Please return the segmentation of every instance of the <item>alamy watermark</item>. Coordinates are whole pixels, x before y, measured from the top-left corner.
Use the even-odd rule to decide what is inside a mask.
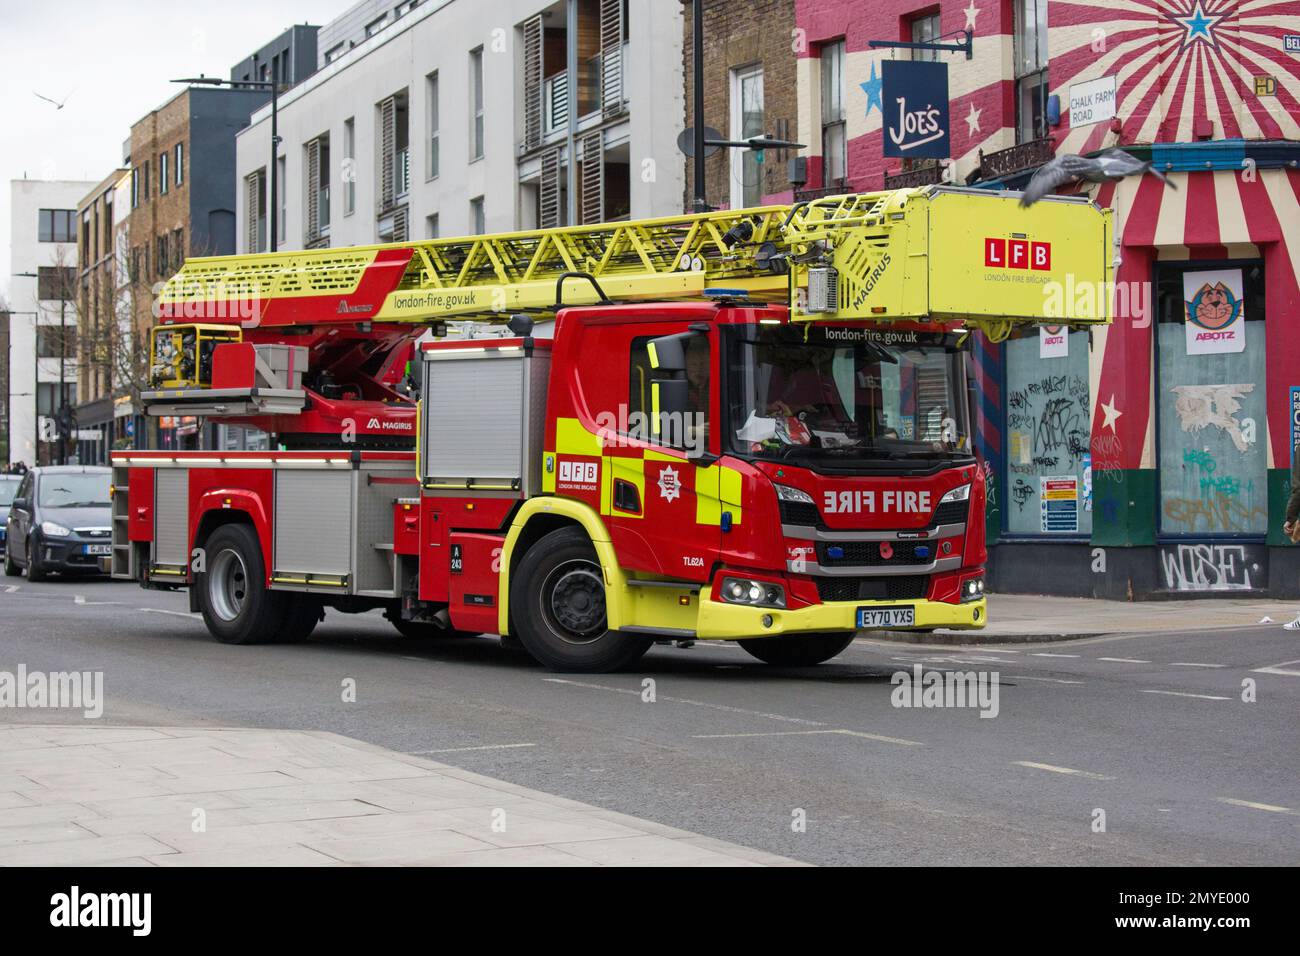
[[[0,708],[30,709],[81,709],[86,719],[97,719],[103,715],[103,671],[44,672],[27,670],[26,665],[20,664],[15,672],[0,671]]]
[[[996,718],[1000,709],[999,672],[925,670],[917,663],[910,671],[897,671],[890,677],[894,689],[891,693],[891,704],[896,708],[941,709],[970,708],[979,710],[980,718]]]

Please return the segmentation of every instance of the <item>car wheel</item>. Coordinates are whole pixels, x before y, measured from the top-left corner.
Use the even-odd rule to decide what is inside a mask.
[[[6,550],[3,562],[4,574],[10,577],[18,577],[21,573],[21,569],[15,564],[13,560],[11,547],[6,547]]]
[[[822,663],[838,655],[850,644],[855,636],[855,632],[830,632],[820,633],[796,634],[745,639],[738,641],[742,648],[756,658],[766,663],[781,666],[809,666]]]
[[[253,528],[243,524],[230,524],[218,528],[206,542],[206,571],[195,576],[200,608],[209,631],[219,642],[233,644],[253,644],[274,641],[279,637],[289,609],[288,594],[267,589],[265,582],[265,569],[259,542]]]
[[[510,608],[514,626],[525,649],[539,662],[554,670],[578,672],[604,672],[626,667],[642,657],[654,642],[651,638],[608,630],[603,574],[595,551],[583,530],[570,527],[550,532],[532,546],[512,573]]]
[[[25,568],[25,578],[30,583],[40,582],[45,579],[45,573],[41,565],[39,552],[34,535],[28,539],[26,547],[27,561]]]

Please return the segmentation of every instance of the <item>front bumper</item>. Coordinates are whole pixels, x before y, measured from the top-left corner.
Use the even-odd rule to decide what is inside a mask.
[[[86,553],[87,545],[100,546],[108,545],[111,553],[111,541],[107,538],[90,538],[74,534],[64,538],[58,538],[41,534],[36,538],[36,546],[40,559],[41,570],[53,572],[102,573],[102,560],[108,556]]]
[[[915,624],[901,630],[922,630],[934,628],[963,629],[982,629],[986,622],[986,599],[957,604],[919,599],[915,600],[830,602],[796,609],[750,607],[705,599],[700,604],[696,636],[701,639],[736,639],[786,634],[837,631],[856,631],[857,612],[859,608],[907,605],[915,608]],[[770,617],[770,627],[764,624],[764,617]]]

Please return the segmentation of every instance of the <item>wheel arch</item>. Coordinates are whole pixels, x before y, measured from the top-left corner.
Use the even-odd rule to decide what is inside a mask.
[[[498,591],[498,627],[501,634],[510,634],[509,605],[511,583],[514,572],[525,554],[548,533],[567,527],[578,527],[584,531],[595,549],[602,568],[604,579],[609,627],[616,630],[624,619],[625,577],[618,563],[608,531],[600,515],[588,505],[576,500],[547,496],[528,500],[517,512],[506,537],[503,551]]]
[[[213,490],[205,493],[200,497],[195,510],[194,531],[191,540],[191,550],[204,547],[213,533],[221,527],[232,524],[245,524],[251,527],[256,535],[260,546],[268,583],[272,570],[271,531],[269,517],[260,496],[254,492],[239,490]]]

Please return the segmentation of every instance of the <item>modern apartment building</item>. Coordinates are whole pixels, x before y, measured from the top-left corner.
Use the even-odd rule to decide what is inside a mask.
[[[679,213],[683,196],[682,157],[675,143],[684,118],[681,81],[682,6],[660,0],[505,0],[489,5],[463,0],[424,0],[395,7],[366,1],[320,29],[321,69],[279,99],[278,222],[280,249],[339,246]],[[262,108],[237,139],[239,250],[247,253],[269,247],[270,109]]]
[[[319,27],[307,24],[293,26],[233,67],[230,72],[231,82],[270,82],[273,78],[281,89],[286,89],[300,83],[316,71],[318,62],[317,51],[317,34]]]
[[[94,183],[79,181],[16,180],[11,182],[11,261],[8,420],[10,460],[41,465],[57,461],[60,449],[55,432],[56,415],[76,402],[76,274],[77,204]]]

